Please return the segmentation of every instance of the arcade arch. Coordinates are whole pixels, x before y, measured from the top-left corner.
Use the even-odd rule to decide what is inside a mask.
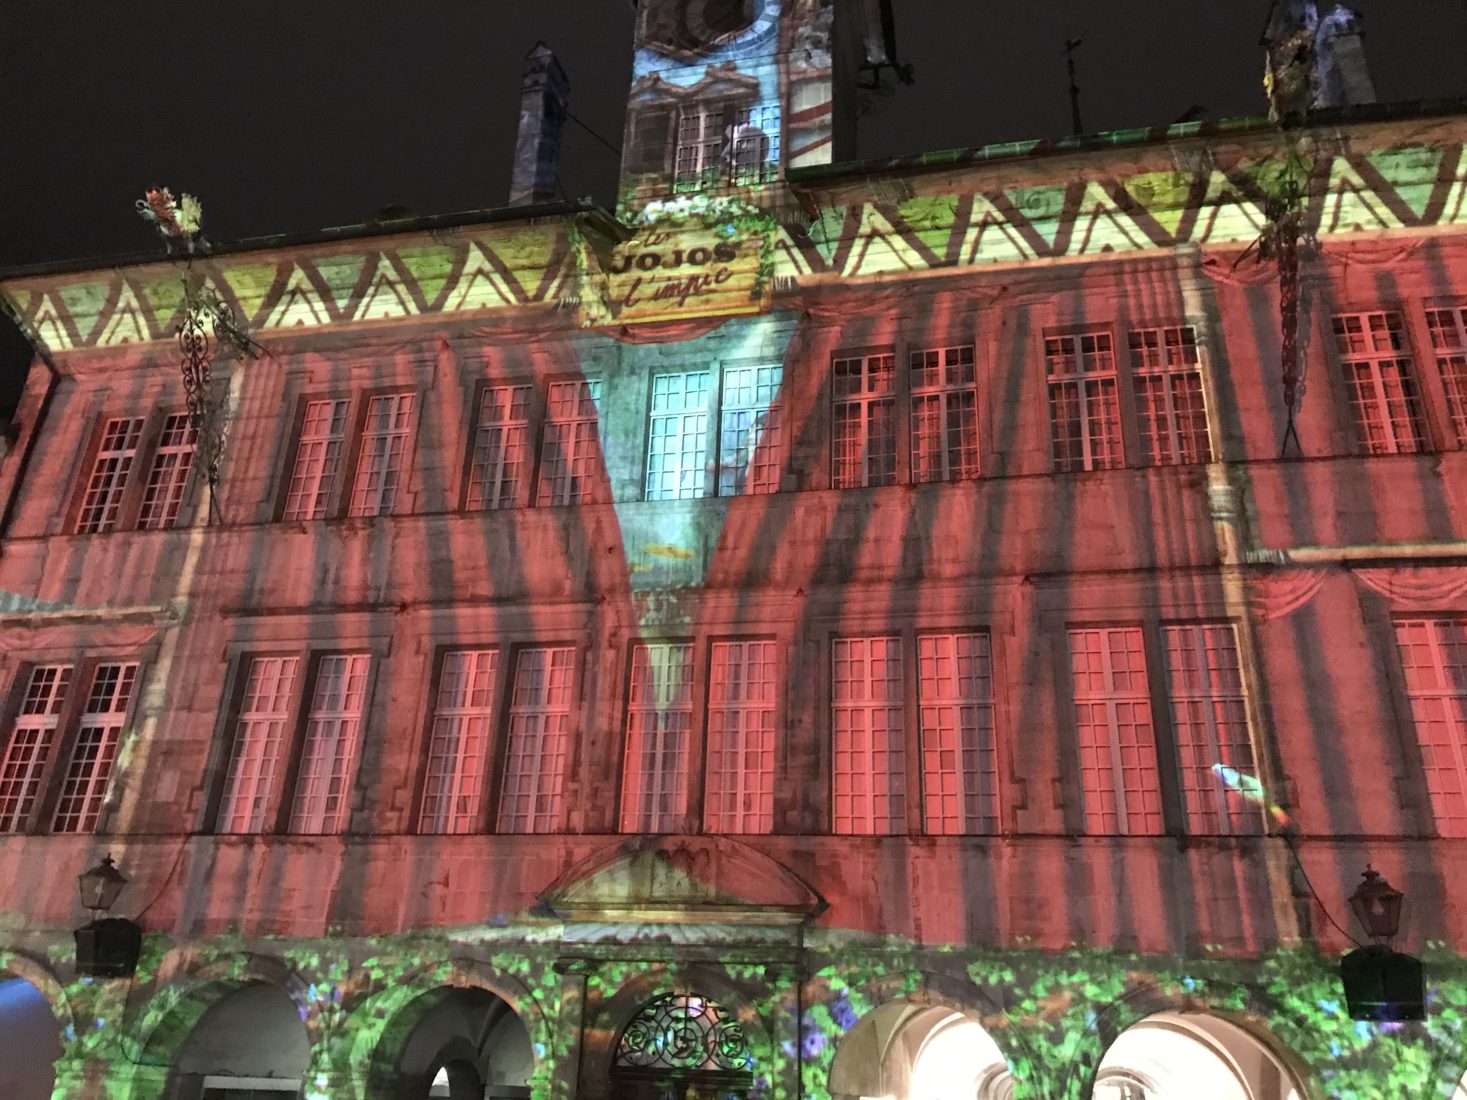
[[[1097,1073],[1091,1100],[1303,1100],[1306,1094],[1284,1062],[1264,1041],[1236,1024],[1222,1018],[1198,1013],[1161,1012],[1144,1018],[1121,1033],[1106,1052]]]
[[[898,1001],[883,1005],[862,1017],[841,1042],[830,1072],[830,1092],[833,1100],[863,1100],[874,1096],[896,1100],[1012,1100],[1013,1082],[1005,1056],[991,1035],[974,1019],[951,1008],[940,1006],[929,1007]]]
[[[178,1049],[170,1074],[166,1100],[229,1100],[240,1095],[298,1092],[310,1061],[310,1042],[295,1002],[280,987],[258,981],[229,991],[203,1013]]]
[[[518,1100],[531,1096],[529,1081],[534,1068],[533,1043],[525,1023],[504,999],[480,987],[441,987],[422,994],[397,1011],[374,1050],[367,1094],[387,1100]]]
[[[0,971],[0,1044],[6,1053],[0,1059],[0,1095],[11,1100],[50,1100],[55,1082],[54,1064],[62,1052],[59,1025],[50,1003],[41,990],[25,979]]]

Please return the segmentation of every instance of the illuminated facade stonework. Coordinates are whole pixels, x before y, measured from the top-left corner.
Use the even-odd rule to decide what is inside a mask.
[[[1458,867],[1467,824],[1467,106],[1360,109],[1284,129],[1254,119],[841,167],[842,66],[871,36],[819,0],[643,5],[620,211],[541,206],[217,252],[190,262],[265,349],[258,360],[213,363],[229,426],[215,522],[196,469],[177,364],[181,261],[3,276],[0,292],[37,347],[13,443],[0,462],[0,944],[0,1016],[33,1000],[54,1017],[56,1098],[123,1100],[430,1097],[1094,1100],[1450,1097],[1467,1068],[1467,902]],[[1337,975],[1347,897],[1369,862],[1409,895],[1408,948],[1427,961],[1428,1020],[1403,1026],[1350,1021]],[[75,875],[109,851],[133,881],[118,908],[148,932],[135,980],[74,979]],[[1246,255],[1291,173],[1305,189],[1301,401],[1286,441],[1276,265]]]

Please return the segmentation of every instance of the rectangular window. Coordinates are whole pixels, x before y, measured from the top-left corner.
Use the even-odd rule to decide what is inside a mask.
[[[736,113],[732,146],[734,180],[740,184],[759,180],[768,165],[778,165],[780,154],[780,112],[777,104],[763,104],[756,106],[740,108]]]
[[[250,660],[237,723],[217,828],[220,833],[258,833],[266,830],[282,752],[289,735],[288,726],[299,662],[295,657],[259,657]]]
[[[552,383],[549,387],[537,498],[537,504],[541,506],[592,502],[602,495],[599,487],[604,477],[598,431],[598,408],[601,395],[601,380]]]
[[[1134,391],[1138,408],[1142,451],[1150,465],[1205,463],[1212,460],[1198,349],[1194,331],[1189,325],[1133,330],[1129,336]]]
[[[147,482],[139,514],[138,525],[139,529],[158,529],[172,527],[177,518],[189,475],[197,441],[197,432],[186,412],[170,415],[165,419]]]
[[[283,514],[285,520],[319,519],[327,514],[339,480],[349,404],[345,399],[307,401]]]
[[[470,471],[468,507],[480,509],[502,509],[526,504],[529,481],[529,409],[531,388],[527,386],[496,386],[485,388],[482,392]]]
[[[518,655],[509,711],[508,746],[497,829],[503,833],[546,833],[555,831],[560,825],[562,784],[568,749],[574,650],[569,647],[523,649]]]
[[[658,374],[653,378],[652,405],[650,418],[646,493],[646,500],[664,500],[697,498],[706,495],[709,442],[709,371]]]
[[[21,832],[26,828],[39,796],[42,776],[56,738],[56,733],[73,671],[70,665],[40,665],[32,669],[4,754],[0,759],[0,832],[9,833]]]
[[[911,396],[910,417],[913,482],[931,482],[976,477],[979,471],[977,403],[974,348],[968,345],[915,351],[910,356],[909,369]]]
[[[668,833],[682,829],[687,811],[687,772],[692,713],[692,646],[687,644],[638,644],[633,649],[628,705],[622,821],[622,832]]]
[[[1459,447],[1467,447],[1467,307],[1455,306],[1448,308],[1435,308],[1426,310],[1427,325],[1446,397],[1455,443]]]
[[[486,768],[493,733],[492,709],[498,663],[497,649],[451,652],[444,655],[428,751],[428,765],[424,797],[419,820],[419,833],[471,833],[478,827],[484,789],[487,781]]]
[[[880,636],[838,639],[833,644],[834,832],[841,834],[898,834],[906,832],[903,676],[900,638]]]
[[[724,123],[724,108],[723,104],[707,105],[694,105],[683,108],[678,122],[675,164],[675,171],[680,180],[696,179],[706,173],[718,172],[722,167],[722,152],[725,144]]]
[[[1396,623],[1397,642],[1405,675],[1406,685],[1438,833],[1445,837],[1467,837],[1467,618],[1402,620]]]
[[[1167,684],[1179,760],[1188,831],[1195,834],[1251,834],[1261,832],[1263,807],[1248,801],[1223,781],[1218,772],[1224,767],[1256,780],[1256,766],[1248,724],[1235,631],[1231,624],[1178,625],[1163,626],[1167,668]]]
[[[989,636],[979,633],[927,634],[918,637],[918,667],[920,726],[924,779],[924,825],[926,833],[940,835],[991,833],[998,831],[998,770],[994,743],[991,657]]]
[[[318,663],[289,831],[302,834],[342,833],[346,827],[361,730],[370,658],[364,654],[322,656]]]
[[[116,528],[127,480],[136,455],[145,419],[138,418],[113,418],[106,421],[96,456],[90,471],[77,525],[77,533],[104,533]]]
[[[368,403],[349,511],[352,516],[377,516],[390,514],[394,508],[404,472],[411,438],[414,396],[411,392],[370,397]]]
[[[1061,472],[1120,468],[1124,463],[1120,421],[1117,375],[1112,337],[1106,330],[1045,337],[1045,348],[1055,468]]]
[[[726,367],[723,376],[717,493],[721,496],[778,492],[783,457],[783,429],[779,398],[782,379],[782,366]]]
[[[1343,362],[1350,393],[1350,399],[1363,453],[1372,454],[1416,453],[1424,449],[1425,438],[1420,398],[1414,379],[1402,316],[1392,310],[1334,316],[1333,327],[1337,349]]]
[[[1076,719],[1079,742],[1086,832],[1102,835],[1161,834],[1163,826],[1159,780],[1142,630],[1138,627],[1071,629],[1069,635]]]
[[[776,643],[772,641],[714,642],[711,653],[708,717],[707,773],[705,796],[705,829],[711,833],[770,833],[773,828],[773,801],[776,687]]]
[[[107,784],[118,749],[122,730],[135,686],[138,670],[138,664],[103,663],[96,666],[86,705],[63,777],[53,827],[56,833],[85,833],[95,830],[100,815]]]
[[[833,362],[832,391],[833,408],[832,483],[836,489],[895,484],[897,467],[895,356],[887,353],[864,356],[837,357]]]

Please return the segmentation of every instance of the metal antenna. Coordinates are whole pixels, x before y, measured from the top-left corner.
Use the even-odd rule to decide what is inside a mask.
[[[1075,51],[1083,42],[1082,38],[1070,39],[1067,32],[1065,48],[1069,81],[1069,94],[1071,103],[1072,123],[1072,133],[1076,136],[1081,136],[1084,132],[1081,116],[1079,101],[1080,90],[1077,84],[1075,57]]]

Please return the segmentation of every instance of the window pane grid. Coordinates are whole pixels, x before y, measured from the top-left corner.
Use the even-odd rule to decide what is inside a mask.
[[[135,458],[144,422],[143,418],[112,418],[105,423],[99,448],[91,469],[80,512],[77,529],[79,533],[104,533],[116,528],[127,479]]]
[[[562,781],[567,757],[574,650],[568,647],[523,649],[518,656],[509,712],[508,748],[498,820],[500,833],[549,833],[560,826]]]
[[[692,712],[692,646],[687,644],[638,644],[633,650],[628,708],[622,823],[623,832],[670,832],[682,829],[687,810],[687,771]]]
[[[1257,769],[1248,724],[1235,630],[1231,624],[1164,625],[1168,693],[1177,744],[1188,831],[1195,834],[1256,834],[1262,830],[1261,809],[1221,782],[1214,767],[1222,765],[1254,778]]]
[[[288,520],[318,519],[325,516],[340,476],[341,455],[347,420],[348,400],[315,400],[307,403],[283,516]]]
[[[777,492],[778,488],[783,461],[783,429],[778,400],[782,379],[782,366],[730,367],[724,370],[720,427],[718,479],[717,491],[720,496]]]
[[[918,671],[920,730],[923,758],[925,831],[936,836],[997,832],[998,826],[998,773],[993,728],[992,676],[990,642],[986,633],[920,635],[918,642]]]
[[[257,833],[265,830],[283,745],[286,739],[290,704],[293,696],[298,668],[298,658],[269,657],[251,659],[243,696],[230,765],[218,819],[218,831],[224,833]]]
[[[1437,364],[1445,391],[1455,444],[1459,447],[1467,447],[1467,306],[1426,310],[1427,325],[1433,347],[1437,354]]]
[[[835,489],[895,484],[897,463],[895,381],[895,357],[889,353],[869,356],[836,358],[833,364],[833,403],[832,482]]]
[[[525,503],[528,484],[528,457],[530,386],[499,386],[485,389],[481,397],[478,424],[470,470],[469,507],[483,509],[511,508]]]
[[[1052,431],[1053,456],[1057,471],[1072,471],[1120,468],[1123,464],[1117,380],[1113,345],[1109,332],[1093,332],[1046,337],[1045,342]]]
[[[653,379],[646,489],[646,500],[702,498],[707,492],[709,371],[657,375]]]
[[[378,516],[392,513],[399,490],[412,430],[413,394],[377,395],[369,399],[349,513],[354,516]]]
[[[487,762],[493,733],[492,718],[493,695],[498,665],[497,649],[449,652],[444,658],[429,745],[425,792],[419,820],[420,833],[471,833],[478,827],[487,775]]]
[[[1086,832],[1101,835],[1130,834],[1158,834],[1162,832],[1161,800],[1142,634],[1140,627],[1073,629],[1069,633],[1077,729],[1079,741]]]
[[[1438,833],[1446,837],[1467,837],[1467,618],[1403,620],[1396,623],[1396,635],[1424,770]]]
[[[978,437],[974,350],[972,345],[915,351],[911,355],[909,365],[911,396],[910,416],[913,480],[917,482],[941,481],[978,476]]]
[[[732,144],[733,159],[732,170],[735,183],[757,182],[769,165],[778,163],[780,155],[780,113],[778,104],[767,103],[739,109],[736,113]]]
[[[708,106],[694,105],[683,109],[679,117],[675,161],[675,170],[680,182],[690,182],[695,177],[718,172],[721,167],[721,156],[724,144],[724,106],[720,104]]]
[[[191,467],[197,440],[197,432],[188,414],[170,414],[165,421],[148,479],[139,514],[138,526],[142,529],[157,529],[171,527],[177,519]]]
[[[1131,331],[1129,339],[1143,453],[1152,465],[1204,463],[1212,460],[1199,358],[1194,331],[1189,325]]]
[[[99,664],[96,669],[86,706],[64,774],[53,825],[56,833],[92,832],[95,828],[101,813],[106,787],[117,752],[124,721],[134,690],[138,669],[137,664]]]
[[[1334,316],[1333,324],[1336,346],[1343,360],[1350,400],[1364,454],[1414,453],[1424,449],[1425,441],[1420,398],[1414,382],[1409,350],[1400,313],[1382,311]]]
[[[69,665],[44,665],[32,669],[11,734],[0,762],[0,833],[20,832],[26,828],[39,794],[41,777],[50,754],[73,670]]]
[[[715,833],[767,833],[773,830],[773,802],[776,666],[776,644],[771,641],[714,642],[711,653],[708,722],[707,771],[704,820],[707,831]]]
[[[345,829],[350,808],[350,791],[355,769],[370,658],[363,654],[325,656],[319,660],[289,831],[302,834],[340,833]]]
[[[834,831],[839,834],[898,834],[906,832],[906,821],[902,663],[899,636],[836,639],[833,646]]]
[[[541,506],[593,502],[597,497],[602,464],[598,431],[598,410],[601,394],[601,380],[553,383],[548,388],[547,410],[536,503]]]

